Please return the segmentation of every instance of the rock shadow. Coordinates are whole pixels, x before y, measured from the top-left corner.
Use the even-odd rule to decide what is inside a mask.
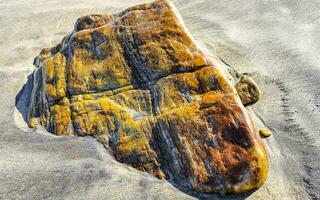
[[[252,191],[237,195],[227,195],[223,194],[215,193],[210,194],[210,193],[197,192],[187,188],[183,187],[180,185],[176,183],[171,180],[166,180],[176,188],[182,192],[199,200],[244,200],[246,199],[256,191],[258,190],[256,189]]]
[[[28,74],[27,81],[22,88],[18,93],[16,96],[15,101],[15,103],[16,109],[22,114],[23,118],[23,119],[27,124],[28,120],[28,112],[30,101],[31,94],[33,89],[33,84],[34,80],[33,73],[29,75]]]

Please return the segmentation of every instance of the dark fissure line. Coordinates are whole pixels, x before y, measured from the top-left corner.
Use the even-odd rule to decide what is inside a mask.
[[[133,85],[137,85],[141,88],[145,88],[149,90],[151,95],[152,101],[152,111],[153,115],[159,114],[158,110],[159,106],[159,90],[156,85],[154,81],[156,77],[155,76],[148,64],[147,58],[142,54],[140,53],[138,48],[142,43],[137,34],[132,35],[132,30],[129,30],[130,28],[121,25],[126,25],[125,18],[121,18],[117,23],[121,23],[120,28],[115,30],[118,34],[119,40],[124,51],[124,57],[126,62],[133,72]]]

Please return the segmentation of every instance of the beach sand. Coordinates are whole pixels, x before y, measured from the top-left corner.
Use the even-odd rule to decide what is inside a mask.
[[[218,57],[240,74],[249,74],[259,85],[263,93],[262,100],[248,108],[258,128],[268,127],[274,134],[269,138],[263,139],[269,154],[270,168],[268,180],[261,189],[239,197],[225,197],[184,192],[176,188],[167,181],[163,181],[114,161],[103,146],[93,138],[58,137],[39,128],[35,130],[28,129],[22,116],[26,111],[26,100],[28,96],[28,77],[33,71],[33,59],[43,48],[58,44],[66,34],[70,33],[77,18],[84,15],[96,13],[116,13],[132,5],[147,1],[129,0],[85,0],[53,0],[49,1],[37,0],[0,0],[0,149],[0,199],[156,199],[289,199],[320,199],[320,41],[320,2],[313,0],[288,1],[282,0],[267,1],[211,0],[177,0],[173,1],[184,19],[186,26],[199,44],[210,54]]]

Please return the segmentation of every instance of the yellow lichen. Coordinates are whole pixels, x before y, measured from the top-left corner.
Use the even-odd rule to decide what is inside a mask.
[[[36,124],[36,119],[35,118],[31,118],[30,120],[29,118],[29,123],[28,123],[30,128],[35,128]]]
[[[55,129],[57,135],[70,135],[72,134],[71,129],[71,115],[70,104],[68,98],[65,97],[57,104],[51,107],[50,109],[52,125]]]
[[[121,139],[120,138],[120,143],[118,147],[118,149],[121,154],[125,154],[129,155],[133,153],[135,151],[140,151],[148,149],[149,146],[147,140],[144,138],[135,138],[128,136],[130,137],[125,137]]]

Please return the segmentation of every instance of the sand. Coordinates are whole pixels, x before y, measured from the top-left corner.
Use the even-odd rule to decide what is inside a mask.
[[[255,79],[263,92],[262,100],[248,108],[258,128],[266,127],[272,130],[274,136],[264,140],[269,154],[270,162],[270,172],[266,184],[255,192],[238,197],[222,197],[218,195],[203,195],[183,192],[166,181],[162,181],[117,162],[111,157],[101,144],[92,138],[64,137],[57,137],[39,128],[35,130],[28,129],[23,119],[28,91],[28,86],[21,90],[34,68],[32,64],[34,58],[42,48],[54,45],[72,30],[75,20],[81,16],[94,13],[119,12],[128,6],[147,1],[129,0],[53,0],[49,1],[31,0],[0,0],[0,149],[0,199],[217,199],[320,199],[320,60],[320,15],[319,11],[320,3],[315,0],[288,1],[282,0],[275,1],[203,0],[178,0],[174,1],[192,35],[211,54],[217,56],[240,74],[247,74]]]

